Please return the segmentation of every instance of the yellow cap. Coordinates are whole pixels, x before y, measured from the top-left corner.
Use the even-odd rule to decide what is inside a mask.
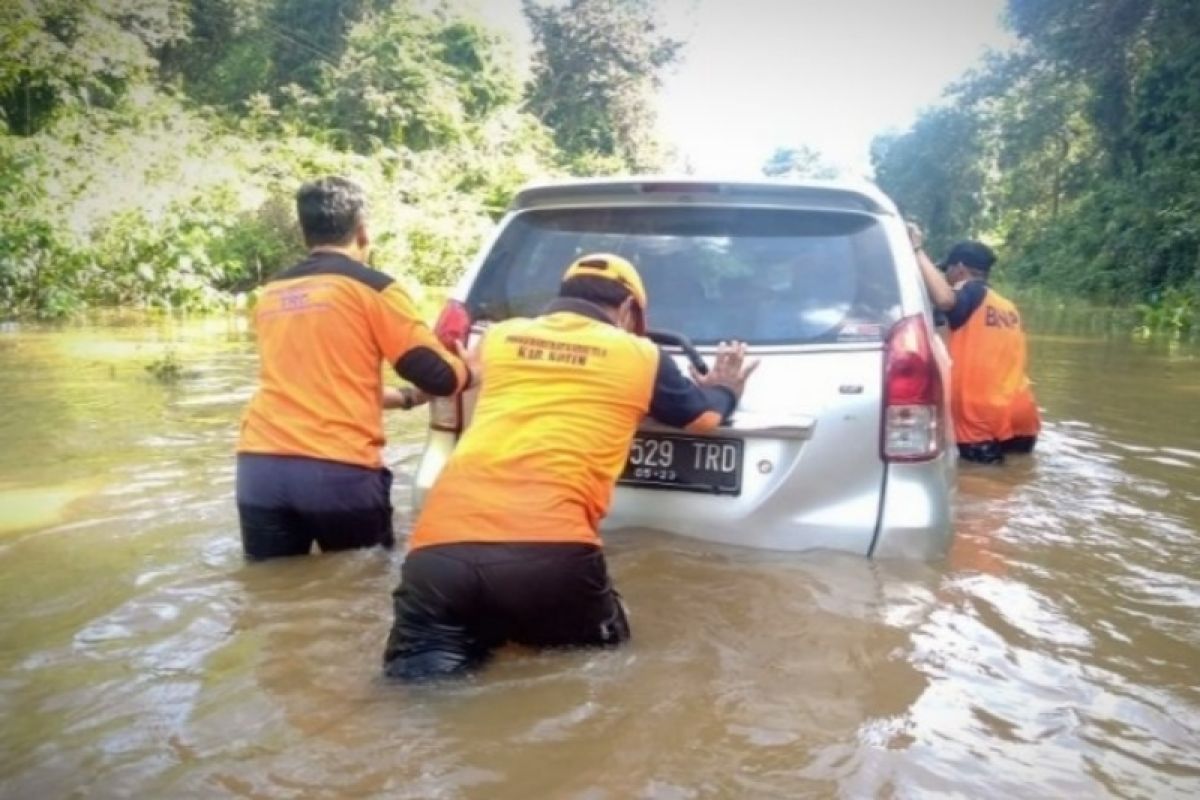
[[[577,277],[597,277],[615,281],[629,290],[639,306],[643,318],[647,309],[647,296],[641,279],[635,267],[627,260],[614,254],[598,253],[583,256],[571,264],[563,275],[563,281]]]

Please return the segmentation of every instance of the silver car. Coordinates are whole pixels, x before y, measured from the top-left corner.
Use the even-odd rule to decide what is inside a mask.
[[[950,539],[955,460],[948,406],[948,356],[933,321],[903,221],[890,199],[868,183],[719,182],[631,178],[558,182],[527,187],[516,196],[506,216],[454,290],[435,327],[443,341],[466,341],[493,321],[538,314],[555,295],[565,266],[589,251],[619,253],[637,266],[647,288],[651,334],[685,366],[713,352],[720,341],[741,339],[761,361],[732,420],[711,435],[691,435],[646,421],[637,434],[603,529],[650,528],[721,543],[776,550],[832,549],[877,557],[934,558],[945,552]],[[474,396],[434,401],[430,408],[430,432],[414,480],[414,501],[419,507],[470,420]]]

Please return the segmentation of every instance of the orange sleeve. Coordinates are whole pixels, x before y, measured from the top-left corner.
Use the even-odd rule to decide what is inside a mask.
[[[715,411],[707,410],[684,427],[685,431],[693,433],[707,432],[715,429],[720,426],[722,419],[721,414]]]
[[[445,349],[431,330],[420,318],[414,304],[398,284],[393,282],[374,295],[368,316],[376,343],[385,360],[392,364],[400,376],[427,393],[438,396],[453,396],[466,388],[469,380],[468,370],[461,360]]]

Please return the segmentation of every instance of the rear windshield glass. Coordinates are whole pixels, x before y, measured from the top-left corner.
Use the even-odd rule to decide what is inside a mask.
[[[489,254],[467,299],[473,318],[492,321],[539,314],[555,295],[563,272],[572,261],[586,253],[605,252],[623,255],[640,270],[648,294],[650,328],[685,334],[700,345],[733,338],[760,345],[862,341],[878,341],[899,315],[898,294],[892,259],[882,227],[870,216],[848,213],[743,208],[643,207],[631,208],[535,210],[513,217]]]

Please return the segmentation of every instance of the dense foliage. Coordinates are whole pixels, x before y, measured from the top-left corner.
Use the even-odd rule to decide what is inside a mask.
[[[1141,302],[1147,324],[1179,329],[1187,326],[1200,306],[1200,37],[1200,2],[1188,0],[1009,0],[1008,21],[1022,43],[1016,54],[994,58],[950,89],[946,105],[926,111],[910,132],[877,138],[872,153],[878,180],[908,214],[925,224],[936,247],[971,234],[999,243],[1006,280],[1108,303]]]
[[[651,170],[663,157],[654,132],[655,111],[652,99],[663,69],[677,60],[682,43],[658,34],[653,12],[648,0],[572,0],[562,5],[541,4],[532,0],[524,0],[523,8],[538,47],[530,90],[530,108],[554,133],[555,140],[565,153],[590,165],[592,169],[619,169],[626,164],[637,170]]]
[[[535,77],[527,88],[503,40],[446,4],[431,9],[413,0],[11,0],[0,7],[0,312],[59,316],[90,305],[128,305],[207,310],[234,302],[299,255],[291,200],[298,183],[323,173],[347,174],[368,190],[376,266],[414,282],[444,284],[455,279],[517,187],[529,180],[558,174],[654,167],[653,131],[628,121],[678,47],[629,22],[650,20],[648,8],[634,1],[576,0],[571,6],[598,27],[626,38],[626,48],[649,61],[622,61],[637,73],[600,69],[613,40],[569,41],[579,58],[556,61],[571,25],[557,33],[543,27],[561,11],[530,5],[526,10],[536,27]],[[569,119],[545,101],[545,81],[579,86],[595,71],[617,82],[587,97],[588,122],[598,139],[578,144]]]

